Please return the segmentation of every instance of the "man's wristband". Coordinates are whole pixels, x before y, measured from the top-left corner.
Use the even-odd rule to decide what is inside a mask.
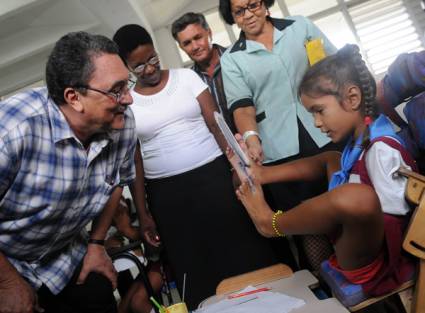
[[[105,245],[105,240],[93,239],[90,238],[88,241],[89,244],[95,244],[103,246]]]
[[[249,130],[245,132],[244,131],[243,138],[243,139],[245,143],[250,136],[257,136],[260,142],[262,141],[260,136],[258,132],[253,130]]]

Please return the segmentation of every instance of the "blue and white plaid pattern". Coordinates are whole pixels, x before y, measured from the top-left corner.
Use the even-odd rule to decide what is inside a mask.
[[[0,103],[0,250],[26,279],[37,289],[44,283],[54,294],[59,293],[66,285],[85,254],[87,234],[84,227],[100,213],[116,186],[129,184],[135,177],[134,156],[136,140],[134,115],[127,108],[125,128],[98,135],[87,150],[76,137],[59,108],[48,96],[46,88],[40,88],[21,93]]]

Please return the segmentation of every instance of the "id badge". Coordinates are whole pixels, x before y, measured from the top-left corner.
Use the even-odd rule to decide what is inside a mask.
[[[306,51],[310,66],[314,65],[316,63],[326,57],[326,53],[325,53],[323,41],[320,37],[316,39],[311,39],[307,41],[306,41],[305,45]]]

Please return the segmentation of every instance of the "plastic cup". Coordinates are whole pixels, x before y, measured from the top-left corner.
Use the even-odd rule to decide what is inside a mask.
[[[188,310],[186,304],[183,302],[181,302],[167,307],[166,310],[167,313],[188,313]]]

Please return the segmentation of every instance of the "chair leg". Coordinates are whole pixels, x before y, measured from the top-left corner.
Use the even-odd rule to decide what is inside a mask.
[[[402,303],[406,312],[409,313],[413,312],[412,311],[412,305],[414,289],[414,285],[413,287],[399,292],[399,296]]]
[[[171,294],[170,287],[168,280],[168,278],[163,265],[161,260],[160,263],[160,270],[163,282],[163,289],[167,298],[165,299],[168,301],[168,305],[171,305],[173,302]]]
[[[140,261],[137,256],[134,255],[129,252],[125,252],[118,255],[112,257],[113,260],[117,258],[123,258],[127,259],[131,261],[136,265],[138,269],[147,293],[149,298],[155,296],[153,289],[144,266]],[[158,312],[156,307],[154,307],[155,311]]]
[[[425,291],[425,260],[421,259],[420,258],[419,267],[419,272],[417,278],[414,297],[413,298],[412,309],[412,313],[425,313],[425,299],[424,295]]]

